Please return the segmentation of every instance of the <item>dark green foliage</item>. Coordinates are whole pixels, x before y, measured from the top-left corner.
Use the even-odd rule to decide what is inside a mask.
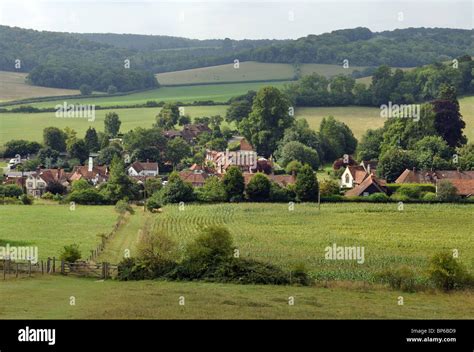
[[[231,166],[227,171],[222,180],[226,193],[228,200],[239,200],[243,198],[244,188],[245,190],[244,178],[240,169],[235,166]]]
[[[79,190],[71,192],[68,197],[68,200],[74,202],[78,204],[91,205],[96,205],[105,204],[106,202],[104,197],[99,191],[94,188]]]
[[[389,197],[384,193],[373,193],[368,197],[370,201],[374,202],[378,202],[382,203],[387,202],[389,201]]]
[[[183,181],[177,172],[173,172],[169,177],[168,182],[162,189],[159,193],[163,204],[185,202],[190,202],[195,200],[194,190],[191,184]]]
[[[227,194],[223,184],[218,177],[209,177],[206,181],[204,186],[195,190],[197,194],[197,200],[204,202],[223,202],[227,201]]]
[[[457,190],[452,184],[449,180],[443,179],[438,182],[437,187],[437,198],[442,201],[452,202],[458,200],[459,197],[457,193]]]
[[[97,133],[95,129],[91,127],[89,127],[86,132],[84,139],[85,144],[87,149],[89,153],[99,151],[100,147],[100,145]]]
[[[104,131],[106,135],[110,138],[112,138],[116,137],[120,129],[121,122],[119,117],[117,113],[113,112],[110,112],[106,114],[104,121]]]
[[[411,169],[417,166],[416,158],[415,153],[394,148],[389,150],[381,156],[379,163],[377,167],[377,172],[381,178],[385,178],[389,182],[394,182],[400,175],[405,169]]]
[[[18,154],[21,156],[25,156],[29,154],[33,154],[38,152],[41,147],[40,143],[23,140],[9,140],[5,145],[4,157],[13,157]]]
[[[73,263],[81,258],[81,252],[79,249],[79,245],[75,244],[70,244],[72,245],[65,245],[60,255],[60,260],[70,263]]]
[[[303,202],[308,201],[316,201],[318,198],[318,193],[319,187],[317,178],[312,169],[309,165],[304,165],[301,169],[297,176],[295,188],[296,195],[298,200]]]
[[[284,145],[279,153],[280,157],[279,161],[282,166],[285,167],[292,161],[297,161],[302,164],[306,164],[310,165],[313,169],[318,170],[320,163],[320,159],[317,151],[297,141],[291,141]]]
[[[333,162],[335,159],[339,158],[345,154],[351,155],[355,152],[357,145],[357,140],[348,126],[341,122],[336,120],[331,115],[321,121],[320,128],[320,133],[319,131],[325,161]]]
[[[92,93],[92,87],[87,84],[81,84],[79,88],[81,95],[86,96],[91,95]]]
[[[162,206],[161,198],[159,192],[154,192],[151,197],[149,197],[146,201],[146,207],[148,211],[153,211],[157,209],[160,209]]]
[[[46,191],[50,193],[55,195],[57,194],[62,195],[66,193],[66,187],[59,182],[57,181],[52,181],[47,184]]]
[[[401,290],[407,292],[413,292],[417,289],[416,285],[415,274],[412,269],[406,266],[404,266],[394,269],[387,269],[376,275],[379,280],[384,283],[388,283],[392,289],[397,290]]]
[[[43,142],[45,146],[57,151],[60,152],[66,151],[66,140],[67,136],[65,132],[60,129],[56,127],[48,127],[43,130]]]
[[[11,197],[16,198],[20,197],[23,193],[23,191],[21,187],[17,185],[9,184],[5,185],[0,185],[0,197]]]
[[[271,181],[262,173],[256,173],[251,179],[248,184],[246,188],[246,195],[249,200],[257,202],[262,201],[268,201],[270,197],[271,187]]]
[[[131,214],[135,213],[133,208],[127,201],[123,200],[119,200],[115,205],[115,210],[120,214],[124,214],[127,212]]]
[[[464,266],[456,260],[451,252],[440,252],[431,258],[430,262],[429,271],[428,271],[430,279],[435,286],[446,291],[457,289],[461,289],[473,285],[473,279]]]

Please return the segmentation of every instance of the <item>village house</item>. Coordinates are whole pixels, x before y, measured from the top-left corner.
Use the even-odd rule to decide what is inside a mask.
[[[184,125],[182,131],[172,130],[168,130],[163,132],[164,136],[170,139],[175,139],[173,138],[179,137],[183,138],[188,144],[194,145],[199,135],[203,133],[210,133],[213,131],[206,125],[201,123],[199,124],[188,124]]]
[[[205,183],[208,178],[214,176],[212,172],[208,169],[201,166],[197,164],[194,164],[187,170],[182,171],[178,174],[183,181],[191,183],[195,187],[202,187]]]
[[[367,162],[363,161],[358,165],[350,165],[346,167],[341,177],[341,188],[353,188],[360,184],[370,175],[375,175],[376,167],[376,163],[372,162]]]
[[[149,177],[154,177],[158,176],[159,172],[159,170],[158,163],[154,162],[140,162],[136,161],[127,168],[127,172],[129,176],[134,177],[140,176]]]
[[[33,172],[26,177],[25,182],[25,187],[28,195],[35,197],[41,197],[47,190],[48,185],[54,182],[60,183],[62,185],[66,188],[69,188],[70,184],[69,178],[69,174],[62,169],[39,169],[35,172]]]
[[[377,178],[374,174],[370,174],[359,184],[358,184],[353,188],[349,190],[345,193],[345,196],[368,196],[374,193],[387,193],[386,182],[385,180]]]
[[[89,161],[87,166],[75,166],[71,174],[70,179],[71,182],[79,180],[84,179],[91,183],[95,186],[102,183],[107,182],[109,175],[109,170],[107,166],[102,166],[94,165],[91,157],[90,156]]]
[[[470,180],[474,179],[474,171],[445,170],[437,170],[433,171],[427,170],[416,170],[415,168],[411,170],[407,169],[395,180],[395,183],[403,184],[408,183],[416,183],[425,184],[429,183],[436,184],[437,181],[442,179],[455,180]]]
[[[245,138],[239,139],[240,149],[236,151],[221,151],[207,150],[205,161],[218,174],[225,174],[228,168],[232,166],[238,166],[242,172],[252,172],[258,169],[258,160],[257,154]]]

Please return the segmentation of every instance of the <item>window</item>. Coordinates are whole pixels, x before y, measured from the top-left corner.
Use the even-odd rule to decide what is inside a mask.
[[[28,182],[27,184],[28,188],[32,188],[33,187],[33,183],[32,182]]]
[[[45,186],[46,185],[42,182],[38,182],[37,184],[39,188],[44,188]]]
[[[345,183],[348,184],[350,183],[350,178],[348,174],[346,174],[345,179]]]

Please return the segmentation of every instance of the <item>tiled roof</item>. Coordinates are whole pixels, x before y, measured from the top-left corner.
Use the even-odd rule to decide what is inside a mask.
[[[474,179],[451,179],[450,178],[449,183],[450,181],[457,190],[457,193],[462,196],[469,196],[474,195]]]
[[[136,161],[129,167],[132,167],[136,170],[134,171],[140,172],[144,170],[149,171],[154,171],[158,170],[158,163],[154,162],[140,162]]]
[[[405,169],[405,170],[395,181],[395,183],[434,183],[440,179],[447,179],[451,180],[456,179],[474,179],[474,171],[443,170],[432,171],[414,170]]]
[[[369,187],[373,185],[380,192],[385,193],[385,190],[383,188],[385,184],[385,180],[381,180],[377,179],[374,175],[369,175],[363,182],[352,189],[348,190],[345,194],[345,196],[359,196],[363,194]]]

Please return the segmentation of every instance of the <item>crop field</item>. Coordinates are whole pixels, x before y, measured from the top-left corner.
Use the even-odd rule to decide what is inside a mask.
[[[409,293],[389,290],[385,288],[366,286],[352,286],[347,284],[311,287],[218,284],[198,282],[134,281],[120,282],[45,275],[40,277],[0,281],[0,319],[424,319],[471,319],[474,315],[474,295],[469,292],[457,292],[450,294],[443,294],[428,292]],[[404,306],[398,306],[397,299],[402,294],[404,298]],[[68,299],[72,294],[76,299],[76,305],[71,306]],[[179,297],[185,297],[185,306],[179,306]],[[294,305],[288,305],[289,296],[294,298]]]
[[[253,258],[279,265],[288,270],[303,262],[313,277],[319,279],[358,280],[371,281],[376,273],[384,269],[407,265],[417,272],[417,277],[423,281],[429,258],[439,251],[457,249],[461,252],[460,259],[470,270],[474,270],[474,242],[471,237],[474,230],[474,205],[424,205],[406,204],[403,211],[399,211],[396,204],[322,204],[319,212],[316,204],[296,204],[294,210],[290,211],[287,204],[267,204],[244,203],[240,204],[205,205],[186,205],[182,211],[178,206],[165,206],[163,213],[155,215],[155,231],[166,233],[181,246],[193,240],[201,227],[212,225],[224,225],[230,230],[241,256]],[[326,247],[335,243],[339,246],[363,246],[365,250],[365,262],[359,265],[356,261],[338,261],[326,260],[324,256]]]
[[[57,118],[54,112],[38,113],[4,113],[0,114],[0,145],[1,145],[12,139],[23,139],[42,142],[42,132],[45,127],[52,126],[63,128],[67,126],[76,130],[79,136],[83,136],[90,125],[100,132],[104,129],[104,119],[106,114],[111,111],[115,111],[119,116],[121,120],[121,131],[126,132],[136,127],[150,128],[155,121],[155,117],[159,112],[161,108],[137,108],[135,109],[96,110],[96,117],[94,121],[89,121],[85,118]],[[192,117],[201,116],[210,116],[219,114],[224,117],[227,106],[217,106],[193,106],[185,107],[184,113]]]
[[[76,206],[75,210],[71,210],[68,205],[33,205],[29,206],[19,205],[0,205],[0,222],[1,226],[0,245],[4,246],[8,243],[12,246],[37,246],[40,259],[54,256],[58,257],[63,247],[75,243],[79,244],[84,257],[87,257],[100,241],[99,235],[110,232],[118,217],[112,206]]]
[[[93,97],[81,99],[68,99],[67,102],[73,104],[93,104],[106,107],[111,106],[139,104],[143,104],[150,100],[159,101],[177,101],[184,102],[205,101],[226,102],[232,97],[244,94],[249,90],[257,90],[262,87],[270,85],[280,87],[289,82],[257,82],[255,83],[239,83],[217,84],[171,87],[163,87],[156,89],[121,96],[99,97]],[[64,100],[49,101],[26,104],[32,106],[53,108],[58,104],[63,104]]]
[[[263,63],[248,61],[246,62],[240,62],[238,68],[234,68],[234,63],[230,64],[199,68],[180,71],[161,73],[156,75],[158,81],[163,85],[178,85],[204,83],[210,83],[247,81],[284,80],[292,80],[295,75],[295,70],[292,64],[267,63]],[[350,74],[357,69],[361,70],[365,67],[352,67],[345,69],[340,65],[316,64],[301,64],[301,75],[308,75],[313,73],[317,73],[328,77],[340,74]]]
[[[27,75],[26,73],[0,71],[0,102],[37,97],[79,94],[79,90],[40,87],[27,84],[25,80]]]

